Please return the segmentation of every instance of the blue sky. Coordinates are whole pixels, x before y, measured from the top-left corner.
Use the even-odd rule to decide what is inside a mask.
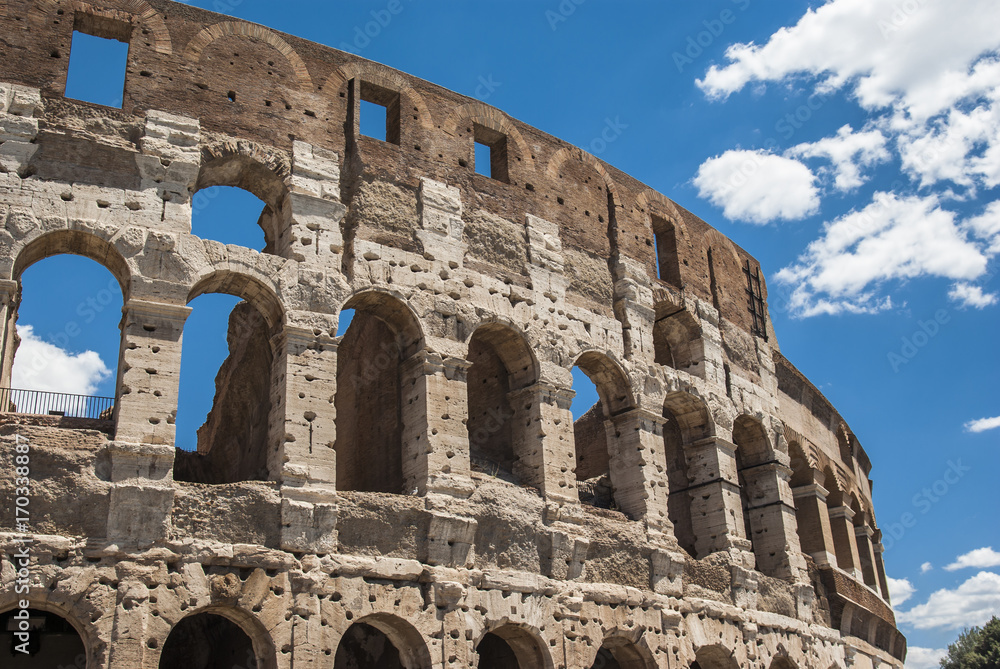
[[[873,460],[875,510],[886,539],[888,573],[894,580],[896,610],[911,647],[910,668],[928,667],[963,625],[980,624],[1000,607],[1000,535],[996,518],[1000,489],[993,480],[1000,467],[1000,420],[972,422],[999,416],[997,331],[1000,324],[995,254],[1000,253],[1000,56],[1000,6],[990,0],[833,0],[829,2],[709,0],[698,3],[613,2],[600,0],[461,2],[398,0],[347,3],[196,0],[190,2],[362,55],[496,106],[511,115],[587,150],[659,190],[708,221],[759,259],[769,283],[770,309],[781,350],[825,393],[847,420]],[[40,263],[25,273],[21,326],[31,325],[31,345],[59,344],[67,351],[58,360],[101,394],[113,393],[119,307],[77,309],[106,287],[111,276],[88,260],[57,258]],[[214,374],[225,355],[225,318],[235,299],[206,295],[193,302],[183,363],[178,442],[189,445],[211,402]],[[255,223],[262,205],[246,193],[219,192],[196,207],[195,233],[260,248],[264,242]],[[57,338],[71,320],[87,326],[68,341]]]

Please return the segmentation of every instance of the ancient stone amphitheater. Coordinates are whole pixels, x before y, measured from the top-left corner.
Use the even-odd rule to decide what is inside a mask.
[[[781,353],[768,315],[766,285],[754,258],[704,222],[619,170],[489,106],[373,62],[255,25],[163,0],[0,0],[0,277],[3,387],[10,385],[22,272],[53,254],[80,254],[101,263],[117,280],[125,297],[114,408],[92,414],[39,415],[4,389],[0,465],[0,666],[131,669],[284,668],[677,668],[902,667],[906,642],[895,626],[872,504],[869,458],[841,416]],[[239,296],[214,405],[194,453],[174,449],[183,328],[191,300],[208,292]],[[124,98],[120,110],[64,97],[73,31],[129,43]],[[257,251],[191,235],[192,203],[201,189],[222,185],[246,189],[267,203],[258,221],[267,246]],[[575,422],[570,410],[575,366],[595,383],[601,400]],[[371,104],[385,112],[384,138],[361,135],[359,114]],[[30,627],[31,655],[17,650],[23,625]],[[353,309],[350,329],[338,337],[338,318]],[[489,153],[489,166],[474,166],[476,144]]]

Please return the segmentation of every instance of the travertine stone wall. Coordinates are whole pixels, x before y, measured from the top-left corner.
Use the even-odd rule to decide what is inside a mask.
[[[12,413],[0,415],[0,495],[13,495],[12,442],[31,443],[34,529],[31,606],[67,618],[83,639],[90,667],[154,668],[174,653],[170,633],[195,634],[218,615],[250,639],[223,647],[252,650],[259,667],[333,667],[375,635],[409,668],[486,666],[501,646],[522,667],[656,667],[901,667],[906,642],[895,628],[871,501],[868,457],[837,412],[780,354],[772,326],[753,332],[746,290],[757,261],[702,221],[612,166],[485,105],[380,65],[257,26],[162,0],[10,0],[0,19],[6,42],[0,87],[0,263],[1,385],[9,385],[22,271],[52,255],[75,252],[103,263],[122,286],[124,305],[114,416],[100,425]],[[235,328],[213,419],[199,446],[213,466],[184,466],[174,447],[183,330],[191,299],[209,292],[241,296],[254,327]],[[120,111],[63,98],[72,29],[130,41],[124,102]],[[229,246],[191,234],[192,197],[214,185],[238,186],[262,198],[265,250]],[[0,521],[0,615],[13,606],[15,526]],[[601,400],[575,428],[571,412],[574,366],[594,380]],[[360,100],[386,105],[390,125],[384,142],[359,134]],[[474,139],[494,147],[493,180],[472,170]],[[351,330],[338,337],[338,322],[347,309],[355,313]],[[252,422],[242,402],[252,395],[263,408]],[[267,402],[251,383],[269,375]],[[247,378],[240,364],[265,368]],[[228,433],[226,420],[248,423]]]

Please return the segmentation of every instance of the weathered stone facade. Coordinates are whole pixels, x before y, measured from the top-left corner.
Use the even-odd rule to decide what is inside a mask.
[[[268,29],[163,0],[0,0],[0,289],[3,323],[1,386],[9,387],[22,271],[54,254],[75,253],[99,261],[119,280],[125,298],[115,411],[106,422],[6,414],[0,425],[0,496],[16,497],[14,441],[31,444],[31,608],[65,620],[79,634],[89,668],[216,667],[627,667],[901,667],[906,648],[890,608],[865,452],[829,402],[781,355],[763,303],[754,308],[755,259],[702,221],[622,172],[495,109],[380,65]],[[241,296],[213,411],[195,454],[174,451],[182,331],[192,298],[212,292]],[[130,42],[124,101],[120,111],[63,98],[72,30]],[[263,252],[192,236],[192,197],[215,184],[242,187],[263,199]],[[0,520],[0,614],[18,607],[15,518]],[[596,383],[601,401],[574,425],[570,409],[574,365]],[[386,107],[386,142],[360,135],[360,101]],[[473,171],[475,140],[491,147],[492,179]],[[351,329],[338,338],[338,317],[354,309]]]

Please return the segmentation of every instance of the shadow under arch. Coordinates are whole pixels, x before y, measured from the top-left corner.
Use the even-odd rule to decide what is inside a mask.
[[[242,667],[249,669],[277,669],[276,648],[269,632],[260,621],[247,611],[233,606],[211,605],[189,613],[175,621],[162,646],[158,664],[159,669],[203,669],[196,664],[180,659],[189,647],[176,645],[183,642],[193,643],[202,642],[213,646],[207,649],[218,662],[232,660],[224,665],[235,668]],[[215,666],[210,662],[204,665],[205,669]],[[238,656],[226,657],[236,652]],[[238,631],[245,639],[238,636]]]
[[[418,377],[424,374],[424,366],[418,355],[425,345],[419,319],[404,299],[387,291],[367,289],[352,296],[344,304],[341,310],[355,310],[350,325],[340,341],[337,354],[336,421],[337,490],[342,491],[379,492],[398,494],[420,487],[427,475],[420,470],[420,408],[404,413],[404,391],[409,402],[425,402],[417,384]],[[408,442],[413,447],[404,460],[404,448]]]
[[[430,669],[433,663],[429,648],[420,632],[411,624],[398,616],[387,613],[374,613],[354,621],[341,638],[335,655],[334,669],[351,666],[345,662],[353,658],[341,656],[357,650],[344,645],[369,645],[373,635],[364,628],[370,628],[390,643],[398,657],[398,668],[403,669]],[[376,665],[385,669],[393,669],[391,660],[387,665],[384,659]]]
[[[0,666],[12,669],[33,669],[41,663],[49,663],[53,666],[77,667],[80,655],[85,658],[86,666],[97,666],[100,659],[97,655],[99,641],[92,626],[81,625],[73,614],[64,608],[51,603],[28,599],[30,606],[27,610],[29,624],[34,633],[29,633],[29,646],[34,652],[29,655],[23,655],[15,649],[15,645],[20,644],[21,640],[14,637],[10,622],[19,623],[14,617],[22,610],[17,606],[0,608]],[[53,639],[58,643],[53,648]]]
[[[553,669],[554,665],[552,658],[541,639],[537,630],[529,626],[511,623],[506,623],[484,631],[476,643],[476,652],[479,656],[478,669]]]
[[[539,364],[529,342],[523,333],[509,324],[498,322],[485,322],[476,327],[469,338],[466,358],[470,364],[466,379],[468,410],[467,432],[469,437],[470,463],[472,470],[507,480],[513,483],[525,483],[521,478],[524,453],[517,451],[517,445],[525,441],[514,434],[521,425],[515,419],[516,393],[538,382],[540,374]]]
[[[739,665],[732,651],[719,645],[700,647],[696,652],[696,660],[690,665],[692,669],[739,669]]]
[[[663,432],[665,463],[668,492],[667,498],[668,516],[672,523],[679,546],[692,557],[699,558],[711,552],[711,544],[704,542],[700,551],[694,528],[694,493],[690,488],[688,457],[690,449],[694,443],[714,435],[715,429],[708,406],[700,397],[683,391],[675,391],[665,396],[663,408],[664,425]]]
[[[612,635],[605,638],[590,669],[654,669],[657,665],[651,652],[644,644],[638,643],[624,636],[618,635]]]

